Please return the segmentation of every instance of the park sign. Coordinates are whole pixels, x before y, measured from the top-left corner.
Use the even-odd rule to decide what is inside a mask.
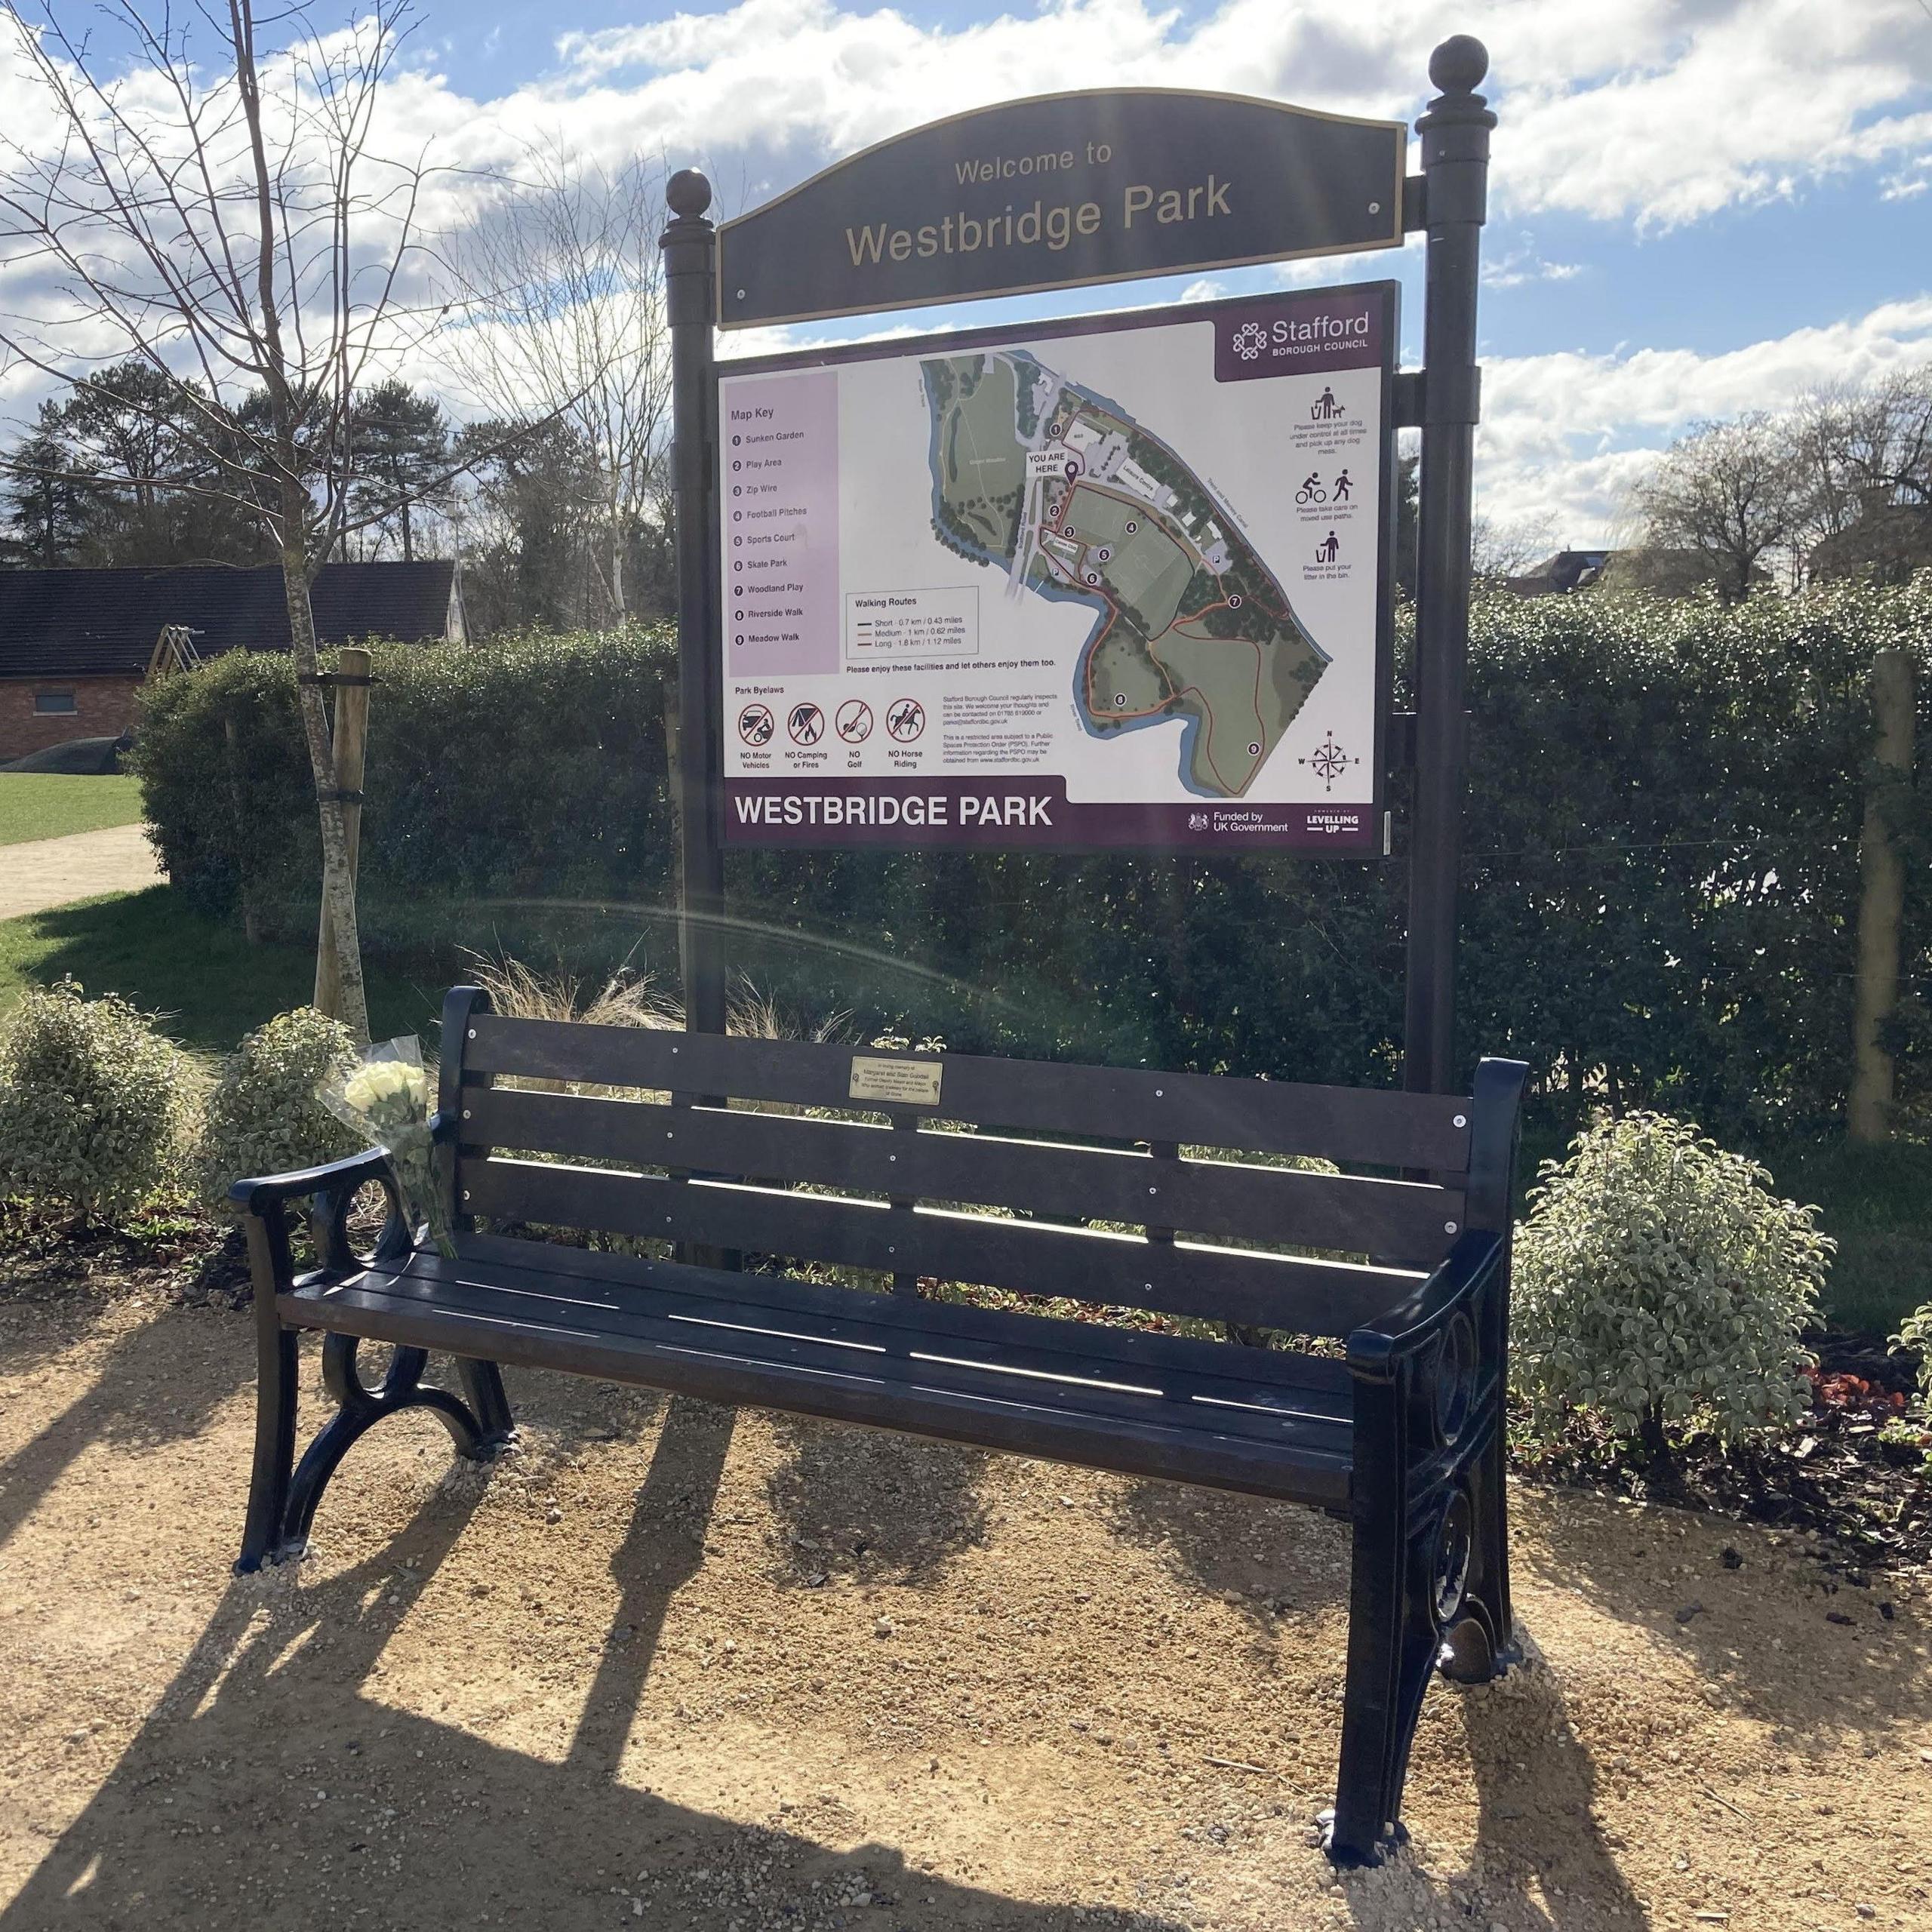
[[[1148,88],[1079,91],[1004,103],[913,129],[845,159],[718,230],[717,318],[723,329],[808,320],[1400,245],[1407,130],[1401,123],[1334,115],[1257,98]]]
[[[1383,712],[1391,635],[1389,389],[1397,335],[1397,286],[1386,281],[748,359],[720,365],[722,835],[728,844],[1367,851],[1379,840]]]
[[[672,174],[663,243],[670,334],[678,610],[680,923],[688,1023],[700,1032],[725,1027],[726,843],[1023,845],[1392,853],[1397,828],[1381,803],[1386,763],[1412,768],[1401,848],[1409,877],[1403,1079],[1415,1091],[1452,1091],[1475,429],[1479,417],[1477,314],[1492,113],[1480,92],[1489,56],[1474,37],[1452,35],[1432,51],[1414,176],[1405,127],[1227,96],[1124,89],[1001,103],[888,140],[718,229],[700,171]],[[717,331],[1392,246],[1426,233],[1422,366],[1396,373],[1395,291],[1386,284],[719,365]],[[1397,427],[1420,430],[1413,716],[1385,733],[1393,592],[1389,529]]]

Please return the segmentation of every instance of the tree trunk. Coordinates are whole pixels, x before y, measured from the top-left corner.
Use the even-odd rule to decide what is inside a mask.
[[[1659,1411],[1654,1406],[1646,1411],[1640,1424],[1638,1441],[1645,1455],[1645,1478],[1653,1493],[1667,1497],[1678,1494],[1682,1487],[1681,1477]]]
[[[331,736],[321,688],[315,682],[298,682],[298,700],[317,797],[322,851],[321,896],[328,908],[338,960],[341,1006],[339,1017],[359,1043],[368,1043],[370,1035],[352,875],[349,866],[347,831],[343,807],[336,790]],[[294,658],[299,677],[313,679],[320,669],[305,556],[285,543],[281,558]]]

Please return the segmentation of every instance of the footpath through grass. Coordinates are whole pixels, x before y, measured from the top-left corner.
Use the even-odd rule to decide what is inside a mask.
[[[232,926],[197,915],[165,885],[141,891],[88,900],[0,923],[0,1012],[5,1012],[30,986],[47,985],[70,973],[91,995],[118,992],[145,1011],[161,1014],[166,1032],[187,1048],[208,1055],[231,1052],[245,1033],[276,1014],[308,1002],[313,994],[314,949],[292,944],[251,945]],[[392,962],[371,960],[366,968],[373,1031],[378,1039],[413,1031],[432,1036],[443,992],[457,976],[454,961],[440,977],[416,975]]]
[[[75,776],[54,774],[0,772],[0,846],[54,838],[137,823],[143,816],[139,781],[131,775]]]

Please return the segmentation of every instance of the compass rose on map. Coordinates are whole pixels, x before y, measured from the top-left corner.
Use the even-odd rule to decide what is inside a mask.
[[[1308,767],[1323,781],[1324,792],[1332,792],[1334,783],[1351,768],[1361,763],[1359,757],[1348,755],[1329,731],[1322,741],[1311,754],[1299,759],[1298,763]]]

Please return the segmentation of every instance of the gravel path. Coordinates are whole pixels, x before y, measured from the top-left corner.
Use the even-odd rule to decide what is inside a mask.
[[[253,1346],[248,1315],[100,1287],[0,1291],[0,1932],[371,1932],[511,1927],[538,1932],[1921,1932],[1932,1919],[1932,1680],[1922,1583],[1897,1576],[1840,1587],[1799,1540],[1708,1518],[1527,1486],[1513,1492],[1526,1667],[1484,1691],[1432,1689],[1408,1786],[1412,1850],[1383,1870],[1337,1879],[1309,1841],[1334,1771],[1347,1572],[1346,1533],[1318,1514],[525,1374],[509,1378],[525,1444],[492,1471],[452,1480],[448,1441],[431,1417],[389,1420],[354,1451],[325,1503],[309,1560],[257,1580],[229,1576],[248,1466]],[[305,1344],[304,1432],[318,1419],[315,1353]]]
[[[83,899],[119,891],[134,891],[162,882],[163,876],[144,825],[137,823],[0,847],[0,921],[26,915]]]

